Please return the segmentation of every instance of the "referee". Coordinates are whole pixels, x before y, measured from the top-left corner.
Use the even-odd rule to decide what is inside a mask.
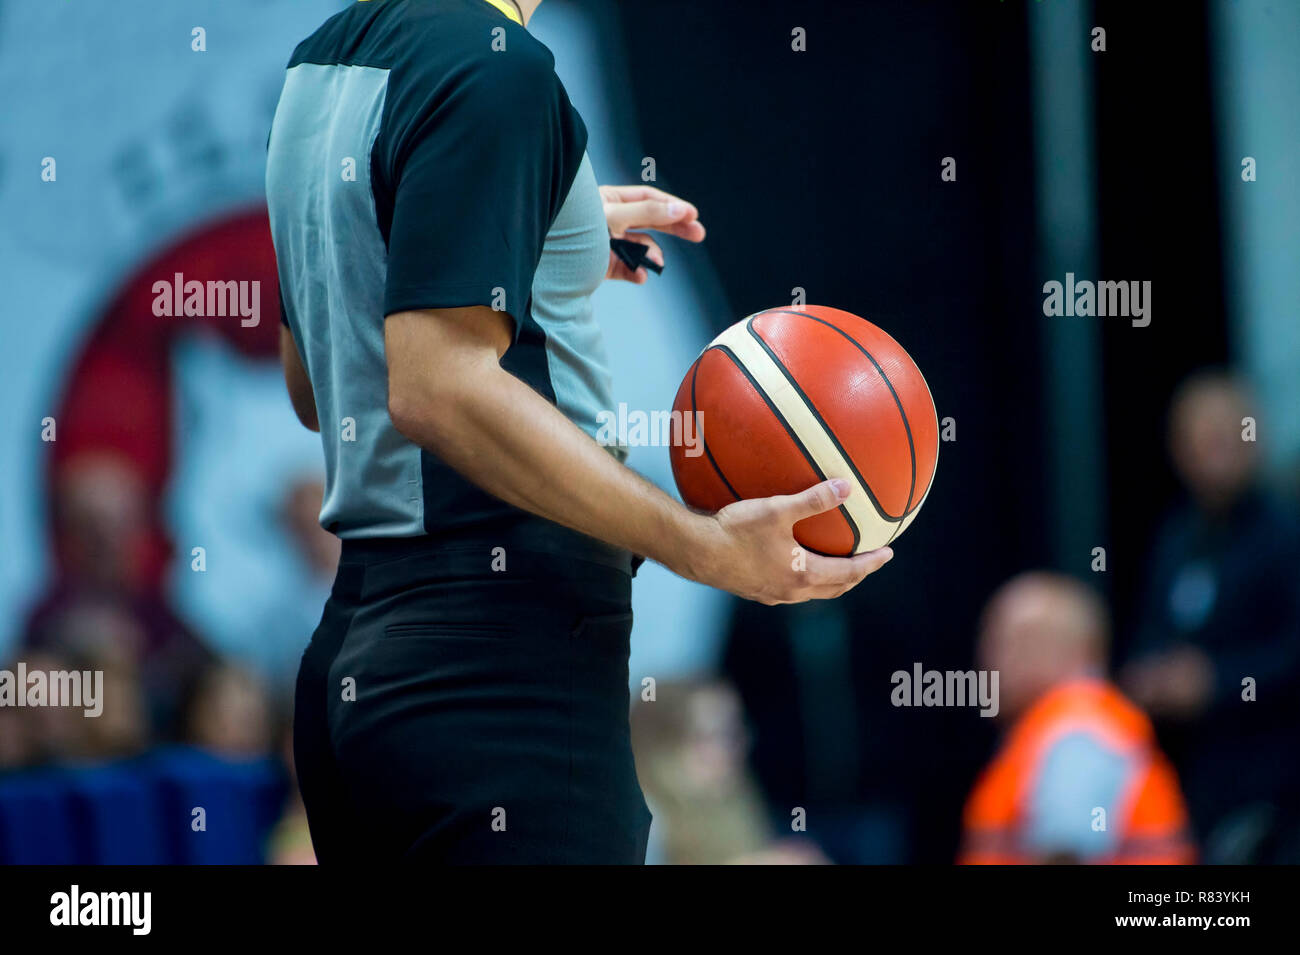
[[[610,236],[639,241],[658,265],[663,253],[642,228],[701,242],[705,234],[694,206],[650,187],[598,187],[586,151],[587,131],[554,71],[552,54],[525,29],[538,0],[364,0],[328,20],[292,53],[268,144],[267,194],[282,297],[281,355],[292,404],[304,425],[321,433],[327,481],[320,522],[344,541],[337,579],[301,665],[296,694],[295,759],[314,845],[321,863],[406,859],[450,863],[641,863],[650,819],[635,774],[627,724],[631,578],[642,554],[689,578],[770,604],[838,596],[889,559],[888,548],[845,560],[808,555],[802,571],[792,559],[794,522],[840,505],[842,482],[825,482],[797,495],[739,502],[711,516],[690,511],[624,466],[621,452],[596,443],[597,412],[613,407],[603,348],[589,297],[604,278],[646,281],[611,253]]]

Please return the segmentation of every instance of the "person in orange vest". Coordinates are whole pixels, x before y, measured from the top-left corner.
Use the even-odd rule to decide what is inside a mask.
[[[978,649],[980,667],[998,671],[999,718],[1011,721],[1003,741],[977,780],[965,806],[959,864],[1091,863],[1096,864],[1185,864],[1195,861],[1184,801],[1174,771],[1158,747],[1150,720],[1105,678],[1109,640],[1109,618],[1102,601],[1086,586],[1068,577],[1033,572],[1012,579],[996,592],[983,612]]]

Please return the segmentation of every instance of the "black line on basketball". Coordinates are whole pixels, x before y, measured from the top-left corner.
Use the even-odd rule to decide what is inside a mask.
[[[891,515],[885,510],[876,497],[872,488],[858,469],[854,460],[843,446],[834,432],[789,370],[753,327],[751,322],[745,325],[750,334],[769,356],[823,428],[828,436],[840,453],[865,491],[878,515],[887,522],[894,523],[901,522],[906,516],[906,510],[902,516]],[[913,488],[915,483],[915,457],[912,453],[912,482]],[[804,313],[790,312],[790,314],[803,315]],[[909,433],[909,449],[911,446],[911,438]]]
[[[707,459],[715,472],[737,502],[742,499],[724,475],[708,447],[707,439],[704,434],[704,430],[701,426],[699,436]],[[698,412],[698,405],[696,397],[696,382],[698,375],[699,365],[703,358],[703,353],[692,368],[691,387],[691,414]]]
[[[822,481],[827,480],[826,476],[795,431],[770,399],[759,383],[728,346],[722,345],[712,346],[725,354],[748,380],[755,391],[769,408],[779,423],[785,430],[805,458],[807,462]],[[860,542],[860,530],[844,505],[840,505],[838,509],[851,529],[853,536],[852,552],[856,551]]]

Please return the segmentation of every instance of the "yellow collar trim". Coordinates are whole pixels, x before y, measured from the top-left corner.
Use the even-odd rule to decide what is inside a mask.
[[[523,24],[519,14],[515,7],[507,0],[483,0],[497,9],[514,22],[522,26]],[[359,2],[368,2],[368,0],[359,0]]]
[[[508,0],[484,0],[497,9],[514,22],[522,26],[523,24],[518,11]]]

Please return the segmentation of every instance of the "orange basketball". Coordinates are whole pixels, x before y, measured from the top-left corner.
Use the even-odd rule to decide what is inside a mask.
[[[846,478],[854,485],[848,499],[838,509],[798,522],[793,530],[798,543],[825,555],[846,556],[872,550],[893,541],[909,526],[927,497],[938,460],[938,422],[934,402],[924,378],[907,352],[880,328],[849,312],[820,305],[763,310],[730,327],[709,344],[688,371],[675,399],[670,454],[675,481],[685,502],[711,512],[740,499],[796,493],[828,478]]]

